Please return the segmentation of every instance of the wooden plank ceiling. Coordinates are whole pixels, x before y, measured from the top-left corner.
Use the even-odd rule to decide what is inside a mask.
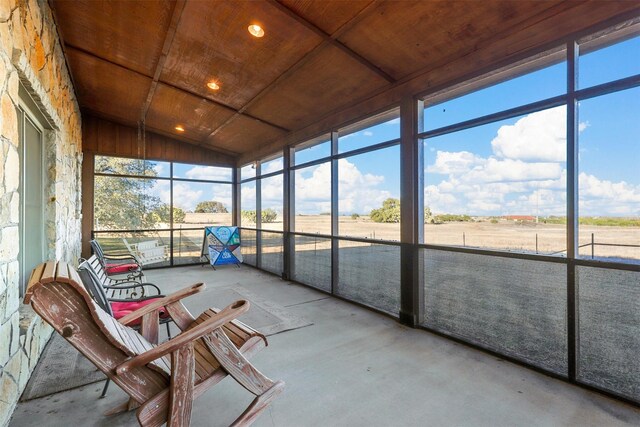
[[[469,1],[284,0],[244,1],[148,0],[144,1],[51,0],[80,103],[84,111],[124,124],[135,125],[143,116],[147,129],[190,143],[240,156],[255,151],[293,131],[306,127],[321,117],[344,108],[370,94],[391,86],[432,64],[446,63],[485,45],[491,40],[508,38],[510,33],[539,22],[556,9],[573,7],[579,2],[525,0]],[[264,38],[254,38],[246,29],[253,23],[261,24],[265,32]],[[212,91],[206,86],[211,80],[219,84],[220,90]],[[184,126],[184,132],[175,131],[177,125]]]

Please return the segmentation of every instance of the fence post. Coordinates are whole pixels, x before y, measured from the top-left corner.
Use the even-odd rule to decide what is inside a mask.
[[[593,260],[594,258],[594,250],[595,246],[594,239],[594,233],[591,233],[591,256]]]

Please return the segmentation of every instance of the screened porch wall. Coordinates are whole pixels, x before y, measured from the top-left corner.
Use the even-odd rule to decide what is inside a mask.
[[[608,76],[588,74],[601,56],[617,50],[623,57],[640,53],[640,38],[636,22],[617,25],[627,33],[623,37],[606,30],[594,37],[590,31],[574,36],[533,54],[530,66],[525,56],[511,66],[518,74],[510,73],[509,66],[451,88],[448,98],[446,88],[416,95],[375,115],[329,130],[313,139],[287,146],[284,150],[241,167],[237,191],[242,193],[239,210],[264,211],[267,197],[273,205],[272,178],[279,175],[282,184],[277,226],[255,214],[252,221],[241,217],[242,233],[252,241],[244,250],[253,266],[393,317],[410,326],[423,328],[557,377],[639,405],[640,376],[632,355],[640,353],[640,324],[635,296],[640,275],[639,245],[616,238],[633,239],[640,226],[632,221],[619,234],[599,224],[588,179],[579,176],[581,168],[594,175],[600,166],[579,148],[593,143],[585,129],[607,126],[612,129],[626,126],[612,115],[598,118],[596,107],[618,98],[617,117],[629,111],[640,112],[636,94],[640,69],[632,65]],[[557,126],[559,149],[552,154],[540,148],[550,173],[562,172],[552,190],[558,199],[531,198],[532,214],[486,215],[486,226],[508,226],[511,234],[496,234],[490,228],[477,233],[462,230],[465,223],[482,222],[474,212],[452,214],[454,223],[448,223],[445,213],[424,208],[434,202],[439,151],[467,151],[466,162],[476,161],[479,172],[486,172],[488,155],[473,151],[460,142],[474,133],[493,132],[538,119],[548,127]],[[384,229],[373,223],[363,232],[355,231],[348,221],[358,221],[358,214],[345,210],[342,196],[348,189],[343,179],[344,163],[367,158],[373,164],[377,153],[383,153],[386,161],[397,166],[401,210],[397,229]],[[353,140],[341,144],[341,138],[356,132],[368,132],[392,118],[398,110],[398,134],[360,144]],[[465,114],[443,115],[482,92],[498,99],[494,107],[475,101],[477,108]],[[325,208],[312,212],[300,211],[299,199],[311,179],[315,201]],[[488,145],[497,161],[511,161],[510,152],[498,152],[500,140]],[[539,89],[521,93],[514,92],[513,84],[526,84]],[[504,204],[516,201],[517,189],[505,195]],[[274,158],[282,159],[282,168],[272,169]],[[500,90],[513,94],[501,103]],[[531,150],[522,163],[537,155]],[[539,86],[552,78],[551,86]]]

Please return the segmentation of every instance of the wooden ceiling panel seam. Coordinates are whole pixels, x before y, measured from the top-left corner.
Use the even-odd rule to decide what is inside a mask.
[[[382,77],[390,83],[394,83],[396,79],[387,73],[381,68],[368,59],[346,46],[334,37],[303,17],[285,5],[276,0],[268,0],[269,3],[308,28],[327,41],[342,50],[347,54]]]
[[[331,45],[330,41],[325,39],[322,43],[317,46],[300,59],[288,69],[275,79],[242,107],[238,111],[235,115],[228,120],[210,134],[207,139],[210,139],[236,119],[238,115],[242,114],[255,103],[276,87],[279,83],[287,78],[309,61],[319,54],[322,50]],[[362,19],[368,13],[372,11],[379,0],[373,0],[369,5],[361,10],[334,33],[331,37],[338,37]]]
[[[359,99],[369,92],[389,86],[388,82],[362,65],[334,45],[329,45],[316,56],[308,61],[298,70],[286,79],[279,83],[277,87],[249,109],[249,113],[271,120],[281,120],[283,126],[298,129],[326,112],[344,106],[352,99]]]
[[[447,65],[441,63],[436,67],[430,66],[403,78],[390,87],[383,87],[362,98],[347,105],[322,115],[314,123],[318,124],[327,121],[332,117],[349,110],[359,109],[369,101],[375,100],[388,94],[383,106],[378,107],[374,112],[369,111],[365,114],[356,116],[352,114],[349,118],[340,121],[329,127],[334,128],[341,127],[345,124],[361,120],[373,114],[377,111],[384,111],[398,104],[400,99],[399,95],[390,96],[397,92],[410,92],[415,99],[423,98],[430,93],[441,91],[449,87],[516,62],[524,60],[531,56],[553,48],[559,45],[595,32],[602,31],[615,25],[638,16],[640,12],[640,6],[613,15],[599,22],[580,29],[571,31],[558,38],[539,45],[522,50],[500,61],[493,62],[474,71],[444,82],[431,86],[427,83],[422,90],[415,90],[413,83],[422,77],[428,81],[427,76],[436,68],[441,68]],[[237,166],[256,160],[285,147],[291,147],[312,137],[327,132],[328,126],[319,128],[312,123],[286,135],[279,141],[275,139],[263,145],[261,149],[254,152],[239,154]],[[456,59],[460,60],[465,56],[471,55],[479,51],[472,51]],[[575,6],[584,6],[585,2],[575,2]],[[410,91],[402,91],[402,87],[408,87]],[[564,11],[569,12],[571,8]]]

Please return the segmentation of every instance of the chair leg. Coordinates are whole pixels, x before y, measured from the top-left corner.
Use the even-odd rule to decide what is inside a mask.
[[[166,326],[168,337],[168,339],[171,339],[172,337],[171,335],[169,323],[168,322],[165,324]]]
[[[272,402],[275,398],[283,392],[285,384],[281,381],[278,381],[274,383],[275,384],[262,394],[256,397],[249,406],[231,425],[231,427],[245,427],[251,425],[257,418]]]
[[[105,383],[104,387],[100,396],[100,398],[104,398],[105,397],[110,383],[110,379],[108,377]]]

